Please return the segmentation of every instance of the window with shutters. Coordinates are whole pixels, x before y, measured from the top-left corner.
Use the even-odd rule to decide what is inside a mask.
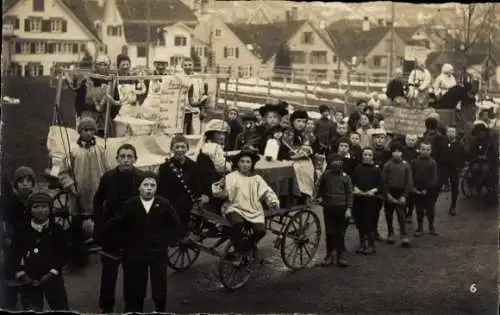
[[[80,52],[84,53],[85,52],[87,51],[87,45],[85,44],[80,44]]]
[[[310,54],[310,63],[313,64],[327,64],[327,52],[325,51],[312,51]]]
[[[253,66],[249,65],[245,66],[238,66],[238,77],[243,78],[249,78],[253,76]]]
[[[332,60],[335,65],[338,61],[339,61],[338,56],[334,55],[333,54],[333,59]]]
[[[29,18],[25,20],[25,31],[30,32],[41,32],[42,30],[42,21],[44,21],[40,18]]]
[[[79,45],[76,43],[72,44],[71,43],[72,49],[72,54],[78,54],[79,52]]]
[[[174,41],[174,45],[177,46],[186,46],[187,44],[187,38],[183,36],[175,36]]]
[[[201,46],[196,46],[195,48],[195,52],[198,57],[203,57],[204,55],[204,53],[205,47]]]
[[[62,31],[62,27],[63,21],[60,19],[51,19],[50,22],[50,31],[53,32],[61,33]]]
[[[11,72],[13,76],[22,76],[22,65],[18,64],[20,63],[12,62],[10,66],[11,66]]]
[[[30,54],[31,52],[31,48],[30,48],[31,46],[29,42],[22,42],[21,45],[21,54]]]
[[[220,29],[216,29],[215,32],[215,36],[218,37],[222,36],[222,30]]]
[[[117,25],[119,26],[108,25],[107,28],[107,35],[110,36],[121,36],[122,32],[121,26]]]
[[[35,45],[35,50],[36,54],[45,54],[45,43],[43,42],[36,42]]]
[[[231,59],[235,59],[239,58],[239,48],[237,47],[225,47],[224,50],[224,54],[225,58]]]
[[[14,30],[18,30],[20,27],[20,19],[15,16],[5,16],[3,19],[4,26],[5,25],[12,25],[12,29]]]
[[[309,75],[309,78],[312,80],[323,81],[327,79],[327,70],[325,69],[311,69],[311,71]]]
[[[45,0],[32,0],[33,2],[33,12],[44,12],[45,2]]]
[[[137,57],[140,58],[145,58],[146,56],[146,47],[144,46],[137,46]]]

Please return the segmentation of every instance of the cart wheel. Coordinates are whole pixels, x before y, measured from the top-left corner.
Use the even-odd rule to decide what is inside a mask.
[[[463,178],[462,178],[460,187],[463,195],[467,198],[471,198],[473,195],[473,189],[470,185],[470,182],[469,178],[465,177]]]
[[[70,198],[68,193],[63,191],[59,191],[52,199],[52,210],[54,214],[54,222],[62,226],[64,230],[68,230],[70,228],[71,224],[70,208],[69,204],[70,202]]]
[[[219,262],[218,271],[219,280],[220,280],[222,284],[227,290],[232,291],[243,287],[249,280],[253,271],[254,252],[250,253],[249,256],[237,256],[235,253],[235,249],[233,244],[230,240],[225,247]]]
[[[283,262],[287,267],[293,270],[299,270],[305,268],[313,259],[318,249],[321,235],[321,230],[319,218],[312,210],[304,210],[293,215],[286,226],[281,240],[280,251]]]
[[[168,254],[167,265],[172,269],[179,272],[189,269],[196,261],[200,254],[200,250],[188,243],[184,244],[185,243],[180,243],[168,248]]]

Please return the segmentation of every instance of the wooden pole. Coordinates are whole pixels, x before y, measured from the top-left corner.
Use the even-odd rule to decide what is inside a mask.
[[[151,42],[151,27],[150,23],[151,17],[151,5],[150,0],[147,0],[146,5],[147,13],[146,11],[147,16],[146,27],[147,27],[146,36],[147,36],[146,43],[146,68],[148,68],[149,70],[150,62],[150,58],[151,48],[150,50]]]
[[[395,6],[394,2],[391,2],[391,23],[390,42],[390,52],[389,71],[389,75],[392,79],[393,74],[394,58],[394,51],[395,45],[394,47],[395,28],[394,24],[395,14]]]

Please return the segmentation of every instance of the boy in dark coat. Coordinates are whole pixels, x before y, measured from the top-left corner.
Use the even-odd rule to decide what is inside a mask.
[[[191,211],[203,196],[204,202],[208,202],[208,196],[203,195],[203,191],[202,183],[196,162],[187,157],[186,154],[189,149],[188,141],[183,135],[175,135],[171,141],[171,151],[174,155],[163,163],[159,168],[158,179],[158,195],[168,200],[177,212],[186,229],[189,222],[189,215]]]
[[[347,267],[348,265],[343,256],[345,249],[345,231],[348,220],[351,216],[351,211],[353,200],[352,183],[348,175],[342,171],[343,159],[339,154],[333,154],[328,157],[328,168],[322,176],[319,181],[318,191],[317,196],[321,201],[324,216],[326,236],[325,238],[327,255],[321,265],[324,266],[331,266],[334,262],[333,252],[336,251],[336,264],[340,267]]]
[[[4,304],[2,308],[9,310],[15,310],[17,306],[19,292],[19,288],[15,284],[15,270],[16,266],[15,255],[15,249],[13,246],[12,241],[18,233],[22,233],[24,226],[30,219],[31,215],[25,205],[25,201],[27,197],[33,190],[36,184],[35,174],[31,168],[24,166],[20,166],[13,174],[11,183],[12,189],[11,193],[2,195],[2,221],[4,252],[4,261],[3,272],[4,284],[3,288],[4,296]]]
[[[146,296],[148,277],[151,273],[151,289],[156,312],[165,312],[167,296],[166,261],[168,246],[175,244],[184,234],[183,226],[177,212],[166,199],[156,196],[157,186],[156,174],[152,172],[144,172],[139,189],[139,197],[134,197],[126,202],[120,215],[110,220],[103,230],[104,235],[113,231],[120,232],[122,236],[124,284],[125,312],[143,312],[144,300]]]
[[[374,164],[378,166],[382,170],[386,162],[390,160],[391,154],[389,150],[387,150],[385,146],[386,142],[386,133],[384,129],[379,128],[372,131],[373,142],[374,156]],[[377,205],[376,217],[374,223],[375,224],[374,228],[376,232],[375,238],[378,242],[381,238],[378,232],[378,225],[380,214],[383,204],[383,199],[379,199],[376,201]]]
[[[456,204],[459,193],[459,184],[460,174],[465,164],[466,156],[466,151],[464,145],[457,138],[457,131],[455,126],[451,125],[448,126],[446,134],[448,139],[447,144],[443,150],[444,157],[442,159],[448,162],[443,165],[439,173],[440,176],[439,181],[439,186],[441,187],[449,182],[451,190],[451,203],[448,212],[451,215],[456,215]]]
[[[403,148],[403,159],[411,165],[417,157],[418,153],[417,146],[418,136],[415,134],[407,134],[405,137],[405,145]],[[407,224],[412,222],[413,211],[415,206],[413,198],[413,194],[409,194],[406,211],[406,220]]]
[[[24,226],[22,232],[17,234],[13,240],[13,244],[15,248],[17,265],[16,278],[23,284],[22,293],[23,306],[25,310],[43,311],[44,297],[48,303],[50,308],[57,311],[68,310],[68,302],[62,273],[62,269],[66,262],[68,251],[68,239],[66,233],[60,225],[54,223],[50,218],[52,200],[50,196],[44,193],[35,193],[29,196],[25,206],[31,211],[31,221]]]
[[[383,171],[384,192],[386,193],[385,210],[388,232],[387,242],[391,244],[395,242],[394,237],[393,217],[395,211],[396,213],[400,230],[401,245],[405,247],[409,245],[409,239],[407,238],[405,220],[405,207],[408,195],[412,192],[413,185],[411,165],[402,159],[402,145],[398,142],[391,143],[391,150],[392,158],[385,165]]]
[[[319,145],[323,151],[328,151],[331,146],[333,140],[335,136],[336,130],[336,124],[331,120],[330,115],[330,109],[326,105],[322,105],[319,107],[319,111],[322,117],[315,122],[315,136],[317,137]],[[328,152],[321,152],[326,153]]]
[[[120,240],[117,234],[110,235],[105,239],[100,238],[100,232],[103,227],[110,219],[119,214],[127,200],[138,195],[138,190],[142,176],[142,172],[133,166],[137,159],[137,153],[135,147],[130,144],[123,144],[118,148],[116,158],[119,165],[115,168],[108,171],[101,177],[99,185],[93,201],[95,229],[94,230],[94,238],[102,247],[103,252],[116,257],[120,257]],[[99,306],[103,313],[112,313],[114,310],[116,285],[120,261],[112,258],[105,255],[101,255],[101,266],[102,266],[100,287]]]
[[[414,160],[412,164],[413,184],[412,194],[413,192],[416,207],[417,217],[417,229],[415,233],[416,238],[422,236],[423,230],[423,222],[424,216],[427,216],[429,224],[429,230],[431,235],[437,235],[434,225],[435,209],[435,204],[437,199],[438,177],[437,164],[431,156],[431,145],[427,142],[422,142],[420,145],[420,154],[418,158]]]
[[[338,141],[338,153],[343,159],[343,171],[349,175],[350,176],[353,172],[359,161],[352,156],[350,152],[350,148],[351,144],[349,140],[344,138],[343,138]]]
[[[362,164],[358,165],[351,177],[354,190],[353,216],[355,220],[358,229],[360,241],[360,246],[356,253],[369,254],[375,254],[375,235],[376,231],[374,222],[376,218],[377,208],[378,206],[377,201],[383,193],[382,173],[380,168],[374,164],[373,157],[373,148],[364,148],[362,152]]]
[[[226,121],[230,127],[230,129],[226,139],[226,147],[228,151],[232,151],[236,149],[236,142],[239,135],[245,130],[241,123],[239,119],[239,109],[235,106],[230,106],[226,112]]]

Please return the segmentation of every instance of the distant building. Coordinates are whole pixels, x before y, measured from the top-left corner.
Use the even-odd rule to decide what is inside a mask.
[[[3,2],[3,19],[4,27],[9,24],[12,31],[11,36],[8,41],[3,41],[2,52],[6,52],[10,62],[10,74],[18,76],[45,76],[50,74],[52,68],[56,65],[69,65],[78,62],[86,50],[95,52],[100,42],[99,36],[95,31],[81,0],[8,0]]]
[[[166,54],[173,65],[183,58],[189,58],[191,54],[193,31],[198,23],[198,19],[192,10],[180,0],[155,0],[143,1],[121,0],[86,0],[87,13],[91,16],[95,29],[105,45],[100,50],[110,56],[113,62],[118,54],[126,54],[131,58],[132,66],[146,66],[147,54],[149,53],[150,68],[155,54]],[[149,39],[150,49],[148,49],[148,24],[149,20]],[[147,3],[150,5],[148,18]]]

